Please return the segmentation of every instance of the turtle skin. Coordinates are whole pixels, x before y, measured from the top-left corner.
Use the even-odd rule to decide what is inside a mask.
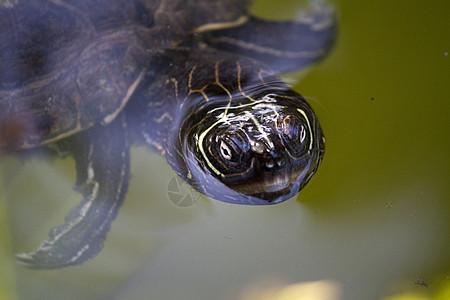
[[[67,214],[64,224],[51,229],[48,236],[35,251],[17,255],[17,259],[28,267],[38,269],[50,269],[81,264],[99,253],[112,223],[126,195],[129,177],[129,146],[134,143],[144,144],[164,155],[176,173],[201,193],[224,202],[251,205],[275,204],[295,196],[316,172],[324,154],[325,140],[316,116],[304,99],[281,81],[278,74],[299,69],[319,60],[327,54],[334,40],[337,22],[330,6],[322,2],[312,2],[309,19],[279,22],[262,20],[248,14],[250,1],[224,0],[46,0],[8,0],[0,3],[0,150],[5,153],[24,153],[33,148],[65,149],[75,160],[77,172],[75,188],[84,199]]]

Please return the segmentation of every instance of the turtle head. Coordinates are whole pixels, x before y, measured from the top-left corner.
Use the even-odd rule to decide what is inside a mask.
[[[316,171],[324,154],[325,140],[314,112],[301,96],[288,88],[265,88],[256,91],[233,96],[233,100],[217,105],[217,101],[213,101],[214,105],[205,104],[201,109],[187,118],[180,133],[181,150],[186,167],[186,179],[199,191],[215,199],[230,203],[245,204],[275,204],[286,200],[296,195],[305,185]]]

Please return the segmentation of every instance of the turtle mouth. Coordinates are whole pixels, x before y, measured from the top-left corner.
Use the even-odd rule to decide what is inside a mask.
[[[264,183],[263,188],[264,192],[269,193],[278,192],[283,190],[290,189],[292,186],[290,177],[285,174],[277,176],[276,176],[272,178],[264,180]]]
[[[299,176],[288,176],[288,174],[279,174],[271,178],[267,178],[256,184],[253,189],[251,196],[274,203],[280,202],[286,200],[292,196],[296,192],[293,188],[298,177]]]
[[[267,201],[273,204],[286,200],[294,196],[298,192],[299,182],[301,179],[304,169],[289,173],[283,172],[276,174],[255,179],[250,179],[245,182],[233,187],[236,192]]]

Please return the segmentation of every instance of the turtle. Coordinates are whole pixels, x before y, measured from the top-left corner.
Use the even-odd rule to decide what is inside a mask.
[[[301,69],[321,59],[328,53],[335,39],[337,23],[332,7],[325,1],[311,1],[308,17],[284,21],[265,20],[249,14],[251,0],[1,0],[0,5],[0,148],[2,153],[24,154],[33,149],[47,149],[56,155],[73,157],[77,173],[74,189],[82,195],[82,201],[66,215],[64,224],[52,228],[48,236],[35,251],[16,255],[19,262],[32,269],[52,269],[81,264],[99,253],[126,194],[130,175],[130,144],[145,145],[164,156],[177,175],[202,194],[223,202],[247,205],[268,205],[282,202],[295,196],[316,172],[325,152],[325,139],[316,115],[305,99],[280,79],[279,74]]]

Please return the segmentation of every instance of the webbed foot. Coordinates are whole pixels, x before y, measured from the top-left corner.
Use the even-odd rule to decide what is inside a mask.
[[[53,269],[82,263],[98,254],[102,247],[107,234],[127,191],[129,175],[129,148],[127,136],[125,116],[121,114],[117,119],[107,126],[97,126],[70,138],[65,141],[76,162],[77,174],[77,181],[75,189],[83,195],[83,200],[66,215],[64,224],[51,229],[48,236],[34,252],[17,254],[17,260],[28,267],[34,269]]]
[[[308,13],[302,13],[298,20],[292,21],[268,21],[252,16],[243,25],[229,28],[215,29],[204,33],[205,37],[209,44],[218,49],[254,58],[268,65],[277,73],[283,73],[298,70],[322,59],[329,51],[334,43],[337,29],[336,15],[332,6],[325,0],[309,0],[310,8]]]

